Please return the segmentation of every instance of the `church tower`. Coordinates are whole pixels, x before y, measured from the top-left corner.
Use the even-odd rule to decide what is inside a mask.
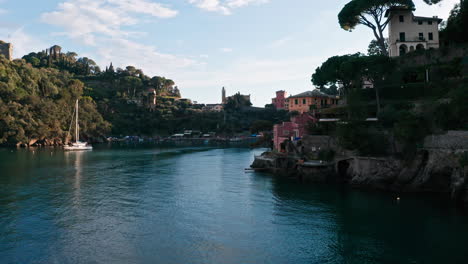
[[[227,103],[226,96],[226,92],[225,87],[222,87],[222,104],[226,104]]]

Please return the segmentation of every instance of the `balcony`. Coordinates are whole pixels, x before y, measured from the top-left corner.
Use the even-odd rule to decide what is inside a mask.
[[[403,40],[399,39],[398,38],[396,42],[398,43],[409,42],[427,42],[426,38],[422,37],[423,38],[419,37],[414,37],[408,38],[408,37]]]

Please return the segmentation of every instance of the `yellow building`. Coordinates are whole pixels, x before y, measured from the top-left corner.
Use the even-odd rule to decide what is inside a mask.
[[[287,102],[287,109],[290,111],[297,111],[300,113],[308,112],[312,109],[318,109],[332,107],[338,105],[339,97],[335,96],[328,95],[317,90],[312,90],[314,91],[309,91],[296,95],[288,97]]]

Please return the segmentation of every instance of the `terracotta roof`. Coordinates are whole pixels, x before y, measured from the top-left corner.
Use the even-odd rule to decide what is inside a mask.
[[[412,19],[414,19],[414,21],[438,21],[436,22],[440,23],[444,20],[437,17],[422,17],[416,16]]]
[[[331,96],[319,91],[320,90],[316,90],[318,89],[312,91],[308,91],[295,95],[291,96],[288,98],[292,98],[309,97],[318,97],[335,98],[336,100],[336,96]]]
[[[390,13],[390,12],[395,11],[414,11],[417,9],[403,6],[394,6],[387,9],[387,11],[385,13],[385,17],[388,17]]]
[[[385,14],[385,17],[388,17],[392,11],[410,11],[412,12],[416,10],[415,8],[406,7],[402,6],[395,6],[388,9]],[[443,20],[437,17],[425,17],[413,16],[413,20],[416,21],[438,21],[438,23],[441,23]]]

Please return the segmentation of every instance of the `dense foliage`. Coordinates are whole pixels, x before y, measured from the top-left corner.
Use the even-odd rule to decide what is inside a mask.
[[[143,71],[132,66],[114,69],[112,63],[102,71],[91,58],[81,58],[74,52],[62,53],[62,47],[54,46],[46,50],[24,56],[22,60],[8,61],[1,56],[0,61],[0,145],[63,144],[68,138],[75,99],[80,99],[80,120],[81,136],[86,140],[97,140],[110,135],[120,136],[131,135],[168,135],[186,130],[198,130],[202,132],[217,132],[223,134],[249,133],[249,129],[254,133],[270,130],[274,122],[280,122],[288,118],[287,112],[270,108],[264,109],[251,107],[251,102],[239,94],[230,97],[223,112],[207,112],[202,110],[204,105],[194,105],[189,99],[182,99],[180,91],[173,80],[158,76],[148,77]]]
[[[388,25],[391,17],[385,17],[386,12],[390,7],[401,6],[410,8],[414,8],[414,4],[412,0],[375,0],[371,1],[367,0],[352,0],[344,6],[338,16],[340,26],[345,30],[351,31],[358,25],[363,25],[371,29],[374,35],[377,44],[380,48],[380,51],[385,55],[387,54],[387,50],[385,47],[385,42],[384,31]]]
[[[461,43],[468,43],[468,1],[461,1],[459,5],[458,3],[452,11],[444,29],[441,32],[441,37],[442,41],[446,44]]]
[[[83,137],[88,138],[97,138],[106,134],[110,128],[110,124],[104,120],[97,110],[94,100],[89,97],[82,97],[84,88],[83,83],[72,78],[70,74],[50,68],[37,69],[21,60],[11,62],[1,57],[0,62],[0,144],[28,144],[37,141],[49,141],[49,144],[63,142],[67,135],[75,100],[81,98],[80,121]]]

